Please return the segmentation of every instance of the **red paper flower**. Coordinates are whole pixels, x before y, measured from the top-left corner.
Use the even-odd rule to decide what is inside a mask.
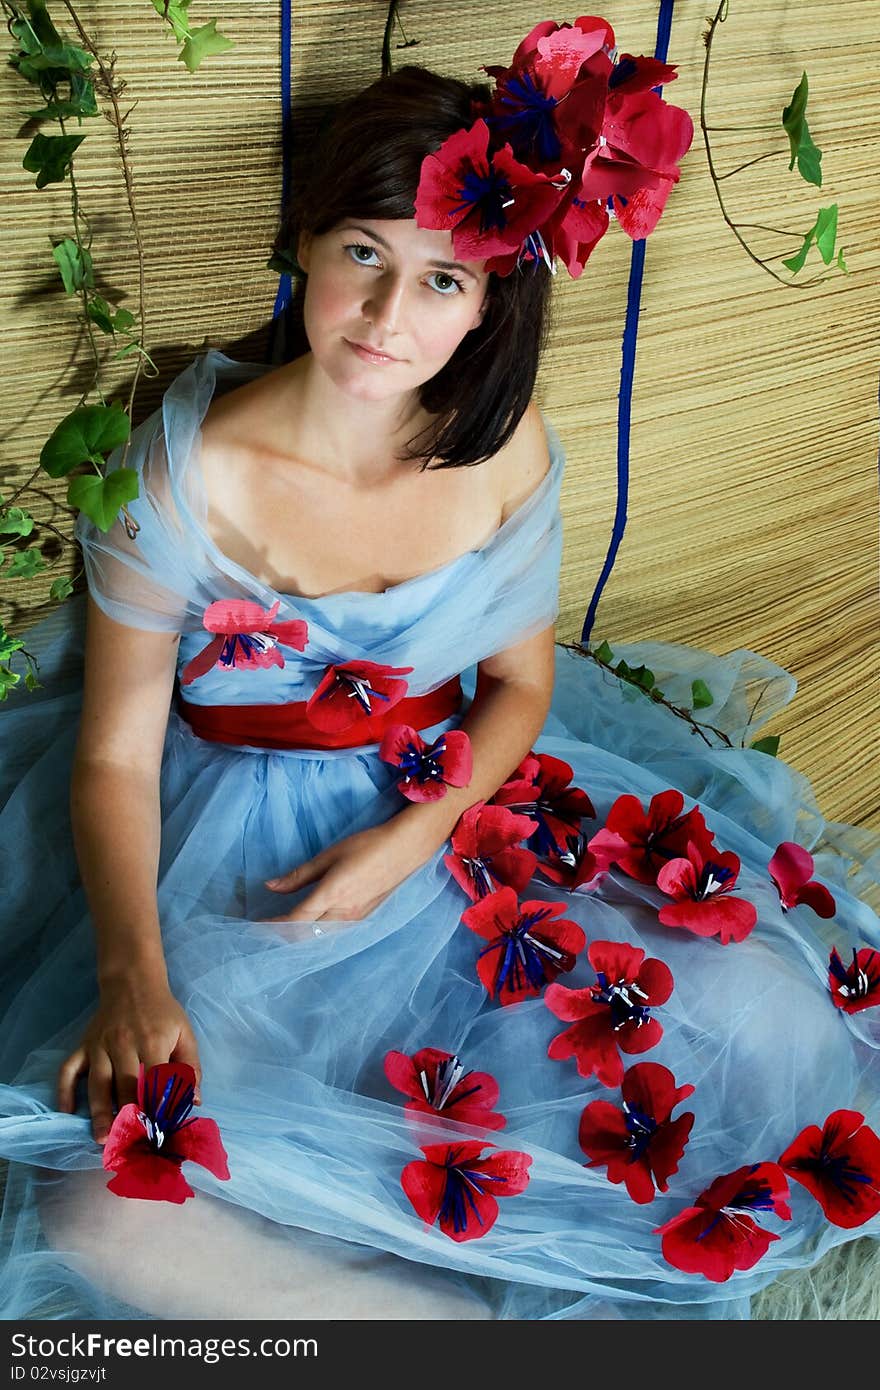
[[[519,901],[511,888],[506,887],[480,899],[461,916],[464,924],[490,943],[480,952],[477,965],[478,975],[492,999],[497,992],[500,1004],[505,1005],[539,994],[545,983],[574,968],[577,953],[587,944],[585,934],[576,923],[559,916],[565,909],[565,904],[539,901]]]
[[[750,1212],[769,1211],[786,1220],[792,1219],[787,1202],[788,1186],[781,1168],[772,1162],[744,1166],[715,1180],[697,1199],[694,1206],[687,1208],[654,1231],[662,1236],[662,1254],[670,1265],[687,1273],[698,1273],[715,1282],[724,1282],[737,1270],[750,1270],[779,1237],[757,1225]]]
[[[490,131],[485,119],[478,119],[471,127],[457,131],[423,159],[414,207],[418,227],[451,231],[455,253],[463,259],[486,259],[486,270],[493,270],[495,257],[506,258],[518,252],[526,235],[543,222],[557,205],[569,179],[552,179],[542,172],[536,172],[514,159],[509,146],[489,152]]]
[[[429,745],[421,737],[417,731],[405,724],[396,724],[386,730],[379,749],[380,758],[403,770],[404,775],[396,785],[403,796],[412,801],[426,801],[439,799],[446,795],[448,786],[461,787],[467,786],[472,776],[472,749],[468,734],[464,730],[454,729],[442,734]]]
[[[512,779],[499,788],[493,799],[494,803],[531,818],[534,824],[527,846],[539,856],[568,851],[568,837],[579,832],[582,817],[595,817],[593,805],[585,792],[571,785],[573,770],[567,762],[544,754],[529,754]]]
[[[507,1123],[504,1115],[493,1110],[499,1099],[499,1084],[490,1074],[465,1070],[458,1056],[432,1048],[423,1048],[411,1056],[395,1051],[389,1051],[384,1058],[384,1071],[392,1086],[411,1098],[404,1107],[407,1114],[426,1115],[497,1130]]]
[[[834,947],[830,953],[829,972],[829,987],[834,1005],[848,1013],[854,1013],[880,1004],[880,952],[870,948],[854,949],[852,964],[846,968]]]
[[[519,45],[509,67],[485,65],[483,69],[496,83],[488,122],[496,141],[508,140],[516,158],[554,174],[562,163],[578,174],[584,164],[584,152],[597,143],[603,125],[609,80],[614,70],[609,52],[615,44],[612,27],[603,19],[581,19],[573,25],[545,21],[537,24]]]
[[[431,1226],[439,1220],[440,1229],[453,1240],[460,1242],[485,1236],[497,1220],[498,1212],[497,1199],[522,1193],[528,1184],[531,1156],[524,1152],[497,1150],[485,1158],[479,1157],[486,1145],[478,1141],[452,1145],[442,1144],[420,1147],[427,1161],[416,1160],[406,1165],[401,1174],[401,1185],[417,1214]]]
[[[586,836],[580,832],[566,837],[566,849],[553,849],[548,857],[538,863],[538,869],[545,878],[564,887],[567,891],[589,893],[599,888],[607,876],[607,868],[601,866],[588,847]]]
[[[519,895],[532,877],[537,860],[531,851],[515,847],[532,831],[532,821],[527,817],[515,814],[504,807],[478,802],[459,818],[451,838],[452,853],[444,856],[444,863],[456,881],[473,902],[507,885]]]
[[[546,1004],[556,1016],[573,1025],[551,1040],[547,1056],[560,1061],[574,1056],[580,1076],[589,1077],[594,1073],[602,1084],[612,1087],[620,1086],[625,1070],[619,1053],[640,1054],[654,1046],[663,1034],[662,1024],[649,1013],[651,1008],[667,1001],[673,990],[673,976],[664,962],[653,958],[645,959],[645,951],[627,944],[610,941],[594,941],[588,949],[588,958],[597,975],[597,983],[584,989],[572,989],[556,984],[550,986],[544,996]]]
[[[808,905],[822,918],[832,918],[836,910],[835,900],[827,888],[812,878],[814,863],[813,857],[805,848],[794,842],[781,842],[769,862],[768,871],[778,891],[783,910],[787,911],[800,904]]]
[[[579,1139],[581,1147],[591,1160],[587,1167],[606,1166],[608,1179],[613,1183],[625,1183],[630,1198],[641,1204],[652,1202],[656,1190],[668,1191],[668,1178],[676,1172],[695,1118],[691,1111],[671,1120],[671,1110],[694,1091],[692,1084],[676,1088],[674,1076],[665,1066],[644,1061],[627,1069],[622,1082],[623,1110],[607,1101],[595,1101],[585,1107],[580,1120]]]
[[[646,815],[638,798],[628,794],[618,797],[609,811],[605,827],[592,837],[588,847],[603,865],[616,864],[626,873],[641,883],[656,884],[658,871],[666,861],[686,855],[688,842],[693,841],[707,855],[712,850],[713,838],[697,806],[682,815],[684,798],[678,790],[670,789],[654,795]]]
[[[195,1075],[193,1067],[183,1063],[166,1063],[151,1067],[148,1071],[139,1063],[137,1103],[124,1104],[115,1117],[103,1149],[103,1167],[117,1174],[106,1186],[119,1196],[181,1203],[195,1194],[181,1173],[181,1162],[189,1160],[199,1163],[220,1179],[228,1180],[230,1176],[226,1156],[216,1121],[205,1118],[188,1118],[193,1106]]]
[[[307,643],[308,628],[306,621],[298,620],[275,622],[274,618],[280,606],[280,599],[266,611],[253,601],[221,600],[209,604],[203,615],[203,625],[207,631],[219,634],[182,669],[180,685],[188,685],[214,667],[246,669],[284,667],[284,659],[278,648],[279,643],[302,651]]]
[[[673,859],[658,871],[657,888],[677,901],[659,909],[659,921],[666,926],[683,928],[701,937],[718,936],[722,945],[742,941],[752,931],[757,921],[757,909],[750,901],[726,896],[735,889],[741,862],[735,853],[712,850],[706,858],[697,844],[690,842],[687,847],[687,858]]]
[[[407,682],[398,678],[411,672],[413,667],[398,668],[366,661],[352,661],[342,664],[328,666],[322,679],[306,705],[306,716],[316,728],[330,732],[340,732],[375,715],[386,713],[403,699],[408,689]]]
[[[788,1175],[808,1189],[820,1204],[827,1219],[834,1225],[849,1229],[862,1225],[880,1212],[880,1137],[864,1123],[864,1114],[853,1110],[838,1110],[829,1115],[822,1130],[816,1125],[806,1127],[780,1157],[779,1164]]]

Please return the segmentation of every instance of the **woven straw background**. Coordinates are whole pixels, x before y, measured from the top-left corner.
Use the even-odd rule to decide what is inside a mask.
[[[869,9],[854,0],[733,1],[716,38],[706,120],[715,126],[774,123],[806,68],[810,84],[809,126],[824,155],[821,191],[788,173],[787,141],[774,131],[713,135],[719,173],[773,150],[781,152],[722,184],[734,219],[804,230],[820,206],[839,201],[841,238],[851,273],[805,290],[784,288],[753,264],[724,225],[712,188],[699,130],[660,225],[648,242],[633,403],[629,526],[592,635],[622,641],[648,637],[691,642],[721,653],[742,645],[760,651],[793,671],[801,686],[791,708],[773,722],[787,760],[810,776],[828,817],[880,827],[880,795],[871,757],[877,729],[875,569],[878,236],[874,193],[880,116],[875,83],[880,43]],[[242,360],[267,360],[277,278],[264,268],[277,230],[281,156],[278,6],[259,0],[193,5],[196,24],[212,16],[237,47],[188,75],[147,0],[81,0],[77,12],[127,83],[122,109],[136,100],[129,151],[146,254],[147,342],[161,376],[140,386],[135,421],[153,409],[171,378],[205,347],[218,347]],[[25,84],[8,68],[0,76],[0,123],[0,177],[6,272],[1,285],[3,495],[32,474],[42,442],[88,383],[75,306],[58,293],[47,233],[61,238],[71,227],[68,189],[58,184],[37,193],[19,163],[32,133],[21,114],[33,104]],[[615,503],[616,407],[631,243],[613,225],[578,282],[558,276],[554,341],[539,382],[538,398],[568,447],[561,640],[575,639],[605,555]],[[307,158],[316,109],[379,75],[385,0],[294,3],[293,75],[296,157]],[[507,62],[519,40],[545,12],[532,4],[405,1],[400,9],[411,49],[394,49],[395,66],[411,60],[457,76],[480,78],[480,63]],[[77,169],[102,293],[135,310],[136,265],[112,130],[101,120],[89,122]],[[827,1259],[829,1293],[819,1298],[817,1277],[788,1278],[758,1299],[758,1317],[875,1317],[864,1240],[843,1253],[847,1278]],[[698,119],[706,3],[678,0],[668,52],[680,75],[664,94]],[[658,0],[608,0],[602,8],[624,51],[654,50]],[[15,632],[48,611],[46,577],[0,585],[3,618]],[[65,523],[64,485],[40,476],[39,518]],[[791,255],[800,242],[752,230],[745,233],[759,256]],[[45,554],[61,574],[78,572],[77,554],[48,537]],[[130,381],[124,365],[104,378],[121,396]]]

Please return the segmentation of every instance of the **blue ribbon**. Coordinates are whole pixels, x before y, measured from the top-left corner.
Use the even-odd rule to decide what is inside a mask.
[[[289,194],[290,172],[292,153],[291,48],[291,0],[281,0],[281,85],[282,107],[282,208],[286,207]],[[282,273],[280,278],[273,311],[273,320],[278,318],[292,301],[292,276],[288,273]]]
[[[588,607],[580,640],[585,646],[589,640],[601,596],[610,575],[626,527],[629,486],[629,464],[632,391],[645,254],[645,238],[633,242],[627,297],[626,319],[622,345],[621,383],[618,397],[617,446],[617,500],[613,529],[604,564]],[[661,0],[655,55],[660,61],[666,62],[675,0]],[[662,92],[662,86],[653,89],[659,96]]]

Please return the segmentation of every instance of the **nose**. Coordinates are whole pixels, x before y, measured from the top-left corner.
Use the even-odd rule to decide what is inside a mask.
[[[396,277],[390,273],[376,279],[372,282],[369,296],[364,300],[363,313],[365,320],[388,336],[393,336],[399,331],[403,323],[406,310],[406,288],[402,277]]]

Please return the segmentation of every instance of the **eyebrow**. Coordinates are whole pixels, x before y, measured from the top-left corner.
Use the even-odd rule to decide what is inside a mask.
[[[393,252],[393,248],[387,241],[374,231],[360,225],[349,222],[345,222],[341,225],[340,230],[344,227],[361,232],[370,237],[386,249]],[[458,269],[476,281],[478,277],[464,265],[458,262],[433,259],[428,262],[429,265],[445,269]]]

